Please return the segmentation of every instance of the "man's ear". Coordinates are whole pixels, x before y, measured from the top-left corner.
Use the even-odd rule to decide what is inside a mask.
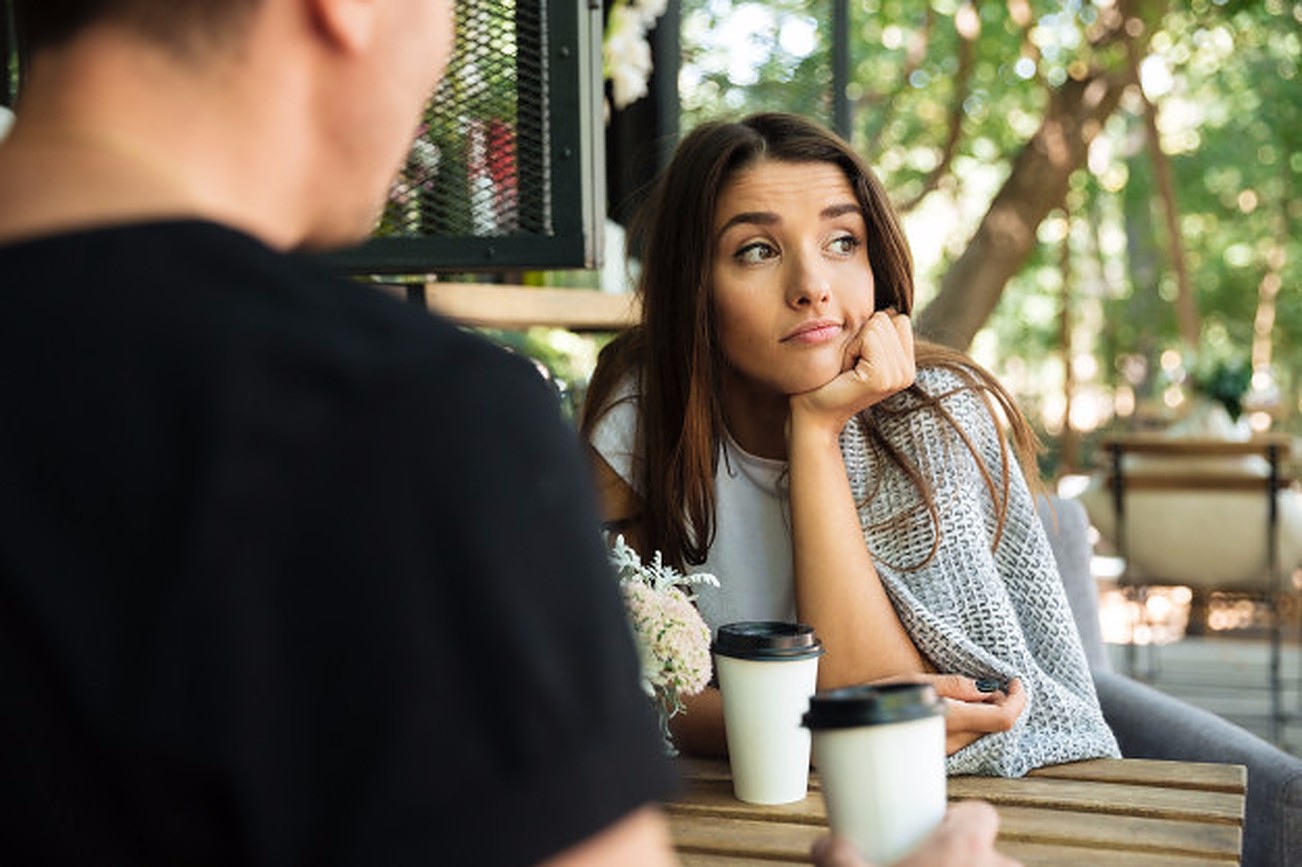
[[[352,53],[366,48],[370,44],[374,34],[379,12],[377,0],[309,0],[308,4],[314,22],[324,36],[340,49]]]

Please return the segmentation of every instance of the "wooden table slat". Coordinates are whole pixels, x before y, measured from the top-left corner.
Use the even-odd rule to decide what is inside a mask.
[[[1178,821],[1123,815],[1102,815],[1089,822],[1081,822],[1077,814],[1042,808],[1006,806],[1000,809],[1000,843],[1017,841],[1087,847],[1097,850],[1162,853],[1233,861],[1238,857],[1241,845],[1241,830],[1238,826],[1192,821]]]
[[[741,867],[745,865],[766,864],[771,865],[792,863],[786,859],[777,860],[758,858],[751,856],[741,856],[712,853],[704,853],[682,852],[679,856],[679,864],[683,867]]]
[[[984,799],[996,805],[1035,806],[1102,814],[1119,813],[1155,818],[1234,824],[1242,821],[1243,797],[1230,793],[1085,781],[1026,778],[1018,780],[982,777],[954,777],[949,779],[948,792],[950,799]]]
[[[737,800],[734,796],[730,780],[697,780],[666,807],[670,812],[699,815],[710,815],[730,819],[750,819],[822,825],[826,825],[826,809],[821,793],[812,789],[805,799],[793,803],[778,805],[753,805]]]
[[[1247,773],[1242,765],[1182,762],[1142,759],[1097,759],[1050,766],[1032,770],[1027,776],[1060,779],[1085,780],[1159,786],[1163,788],[1185,788],[1242,794],[1246,791]],[[729,781],[731,777],[726,761],[680,757],[677,764],[684,779]],[[822,788],[816,770],[810,777],[811,791]]]
[[[1156,855],[1127,852],[1102,852],[1087,849],[1067,850],[1061,847],[1035,844],[1011,843],[1000,847],[1004,853],[1021,861],[1024,867],[1226,867],[1227,862],[1222,860],[1174,855]],[[789,858],[771,859],[748,855],[685,852],[680,854],[679,863],[684,867],[752,867],[756,865],[787,865],[793,863]]]
[[[782,861],[808,862],[813,841],[826,832],[824,827],[812,825],[792,825],[770,820],[723,818],[716,816],[671,814],[669,818],[672,837],[679,852],[728,854]]]
[[[1176,762],[1161,760],[1129,759],[1098,759],[1044,767],[1031,771],[1027,776],[1044,778],[1154,785],[1164,788],[1185,788],[1241,794],[1246,792],[1247,774],[1245,766],[1228,764]]]
[[[1005,843],[1001,841],[998,845],[999,851],[1019,861],[1026,867],[1225,867],[1229,864],[1238,864],[1237,857],[1229,861],[1221,859],[1196,856],[1185,856],[1169,853],[1156,854],[1127,851],[1113,851],[1035,843],[1015,842]]]

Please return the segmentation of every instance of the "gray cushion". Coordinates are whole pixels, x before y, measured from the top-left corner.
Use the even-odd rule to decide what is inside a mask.
[[[1046,530],[1090,667],[1093,671],[1110,670],[1111,664],[1103,641],[1099,615],[1097,584],[1091,570],[1093,546],[1090,536],[1090,525],[1084,506],[1076,500],[1052,496],[1037,497],[1037,508]]]

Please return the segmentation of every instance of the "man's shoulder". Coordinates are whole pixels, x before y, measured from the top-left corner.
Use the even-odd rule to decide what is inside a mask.
[[[228,373],[233,359],[245,369],[258,371],[258,387],[268,389],[310,378],[386,389],[396,399],[439,392],[445,405],[458,401],[458,392],[481,401],[503,391],[515,395],[539,384],[531,365],[478,335],[378,287],[335,273],[314,256],[277,251],[238,229],[202,220],[173,220],[91,228],[0,246],[0,271],[6,274],[5,308],[11,323],[33,332],[57,329],[64,334],[115,335],[115,347],[181,369]]]

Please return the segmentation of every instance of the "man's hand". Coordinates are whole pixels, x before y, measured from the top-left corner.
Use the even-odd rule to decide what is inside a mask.
[[[998,829],[999,816],[990,804],[980,801],[964,801],[951,806],[940,824],[915,851],[890,867],[1018,867],[1019,863],[995,850],[994,845]],[[826,835],[816,840],[811,851],[813,863],[819,867],[875,867],[859,857],[847,839]]]

